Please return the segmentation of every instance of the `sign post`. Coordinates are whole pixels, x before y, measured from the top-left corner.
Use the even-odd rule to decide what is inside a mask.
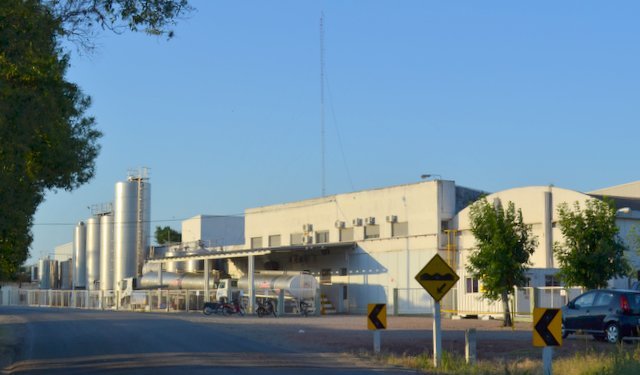
[[[543,375],[552,375],[552,366],[553,346],[562,346],[562,310],[553,308],[535,308],[533,318],[533,345],[537,347],[543,347],[542,355],[543,363]]]
[[[374,353],[380,353],[380,330],[385,329],[387,325],[386,316],[386,304],[368,304],[367,324],[368,330],[374,330],[373,335],[373,339]]]
[[[436,254],[415,277],[416,281],[431,295],[434,300],[433,340],[434,356],[434,367],[437,368],[440,366],[442,356],[441,333],[441,314],[440,301],[459,279],[459,277],[451,267],[444,261],[440,255]]]

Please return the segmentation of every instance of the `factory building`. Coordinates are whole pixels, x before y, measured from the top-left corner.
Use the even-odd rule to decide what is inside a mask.
[[[628,233],[640,223],[640,181],[585,193],[551,186],[521,187],[488,194],[480,190],[459,186],[453,181],[439,179],[246,209],[244,217],[232,216],[198,215],[182,222],[182,242],[150,248],[150,185],[145,175],[134,175],[116,185],[113,208],[96,210],[92,217],[76,225],[73,246],[73,288],[105,291],[122,290],[121,282],[126,278],[139,277],[139,287],[153,288],[204,289],[215,287],[215,277],[222,274],[237,278],[246,278],[259,273],[310,273],[317,280],[324,311],[347,313],[365,313],[369,303],[386,303],[391,312],[399,314],[432,313],[432,299],[413,278],[435,254],[440,254],[459,275],[460,280],[441,302],[444,308],[461,314],[480,311],[500,314],[501,304],[492,304],[481,298],[482,284],[466,273],[467,260],[476,243],[469,229],[469,205],[485,194],[489,202],[513,203],[522,210],[525,223],[531,225],[538,242],[528,275],[530,287],[558,286],[558,264],[553,251],[554,243],[563,240],[557,221],[557,207],[564,202],[571,205],[606,196],[614,200],[618,208],[617,219],[621,238],[631,245]],[[628,253],[634,269],[640,269],[640,260],[632,250]],[[515,302],[526,303],[532,296],[522,289]],[[611,287],[627,287],[627,279],[611,281]],[[164,265],[162,276],[158,272],[158,264]],[[68,277],[68,273],[59,269],[58,274]]]

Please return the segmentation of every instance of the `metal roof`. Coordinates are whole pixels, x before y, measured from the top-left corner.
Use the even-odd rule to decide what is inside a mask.
[[[356,242],[341,242],[339,243],[329,243],[302,245],[297,245],[276,247],[255,249],[233,250],[226,251],[222,250],[212,250],[207,254],[186,255],[184,256],[159,258],[147,260],[147,263],[155,264],[168,262],[181,261],[204,260],[238,258],[243,257],[267,255],[273,253],[280,253],[298,251],[308,251],[330,249],[340,248],[347,249],[352,249],[356,247]]]

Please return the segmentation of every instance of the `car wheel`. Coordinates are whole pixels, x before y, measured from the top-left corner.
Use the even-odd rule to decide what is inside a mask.
[[[206,315],[212,315],[210,314],[214,311],[213,310],[211,307],[207,306],[205,308],[204,306],[203,313]]]
[[[565,328],[565,324],[566,323],[562,322],[561,329],[561,335],[563,339],[567,337],[568,335],[568,333]]]
[[[618,325],[614,323],[610,323],[606,328],[605,331],[606,337],[606,341],[610,343],[616,343],[620,342],[622,337],[621,336],[620,329]]]

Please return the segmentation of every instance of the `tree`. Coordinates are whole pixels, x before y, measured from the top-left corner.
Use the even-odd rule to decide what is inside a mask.
[[[566,285],[581,286],[590,289],[606,287],[610,279],[627,275],[630,271],[630,267],[624,255],[626,247],[618,235],[619,230],[615,222],[616,209],[614,203],[609,199],[601,200],[591,199],[586,201],[584,209],[581,209],[579,202],[575,202],[572,210],[567,203],[559,205],[558,212],[560,229],[564,238],[564,243],[555,242],[554,251],[558,259],[560,268],[559,275]]]
[[[181,233],[167,226],[164,227],[156,226],[155,231],[155,236],[156,242],[160,245],[168,244],[173,243],[180,242],[182,241],[182,237]]]
[[[153,35],[165,35],[169,38],[173,37],[174,33],[171,27],[175,25],[177,19],[187,14],[194,9],[188,5],[188,0],[43,0],[44,4],[61,24],[61,35],[74,42],[81,47],[87,50],[94,49],[93,41],[97,27],[119,33],[128,29],[132,31],[138,31],[142,30]]]
[[[509,327],[512,323],[509,305],[509,296],[514,293],[514,286],[521,287],[527,284],[526,272],[530,263],[529,260],[537,245],[537,239],[532,234],[530,226],[524,223],[521,210],[516,210],[514,203],[509,201],[506,211],[499,201],[494,205],[490,204],[485,198],[473,204],[470,208],[471,231],[476,239],[476,247],[470,256],[467,271],[482,282],[484,289],[483,293],[484,297],[492,301],[502,300],[504,311],[504,325]]]
[[[0,145],[0,253],[0,274],[14,274],[28,256],[28,250],[32,240],[31,229],[35,212],[49,190],[63,189],[70,191],[89,181],[95,173],[95,161],[100,149],[98,141],[101,135],[93,118],[85,114],[91,101],[75,84],[66,80],[65,76],[69,63],[69,55],[61,47],[61,39],[78,37],[81,45],[88,46],[96,26],[116,31],[124,25],[132,30],[145,29],[151,33],[171,36],[172,21],[190,9],[184,0],[4,0],[0,2]]]

